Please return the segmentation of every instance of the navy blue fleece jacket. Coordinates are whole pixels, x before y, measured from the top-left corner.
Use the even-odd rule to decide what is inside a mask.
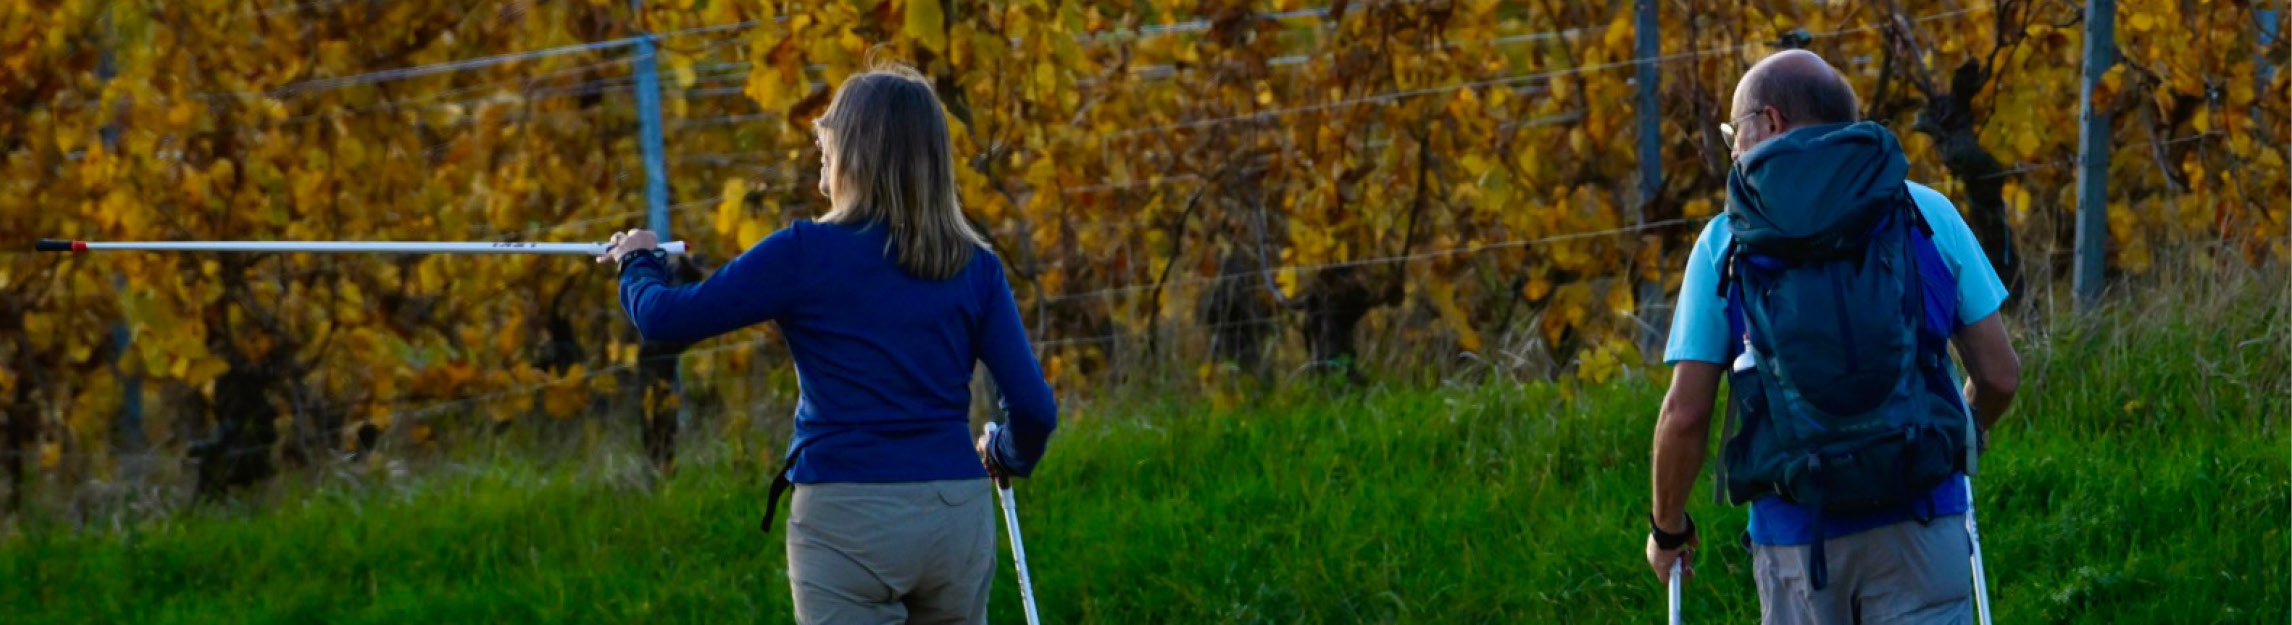
[[[694,342],[765,321],[776,322],[793,353],[800,389],[791,450],[798,452],[789,479],[795,483],[902,482],[981,478],[986,475],[969,437],[968,412],[974,363],[984,363],[1001,393],[1009,424],[991,441],[990,454],[1014,476],[1030,475],[1056,425],[1056,404],[1031,348],[1000,262],[991,252],[980,248],[963,271],[948,280],[922,280],[899,267],[890,252],[887,227],[799,222],[766,238],[698,284],[669,286],[667,264],[649,255],[630,256],[620,278],[620,294],[626,313],[647,341]]]

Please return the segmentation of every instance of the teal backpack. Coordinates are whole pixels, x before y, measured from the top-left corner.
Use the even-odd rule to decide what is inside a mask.
[[[1734,430],[1724,443],[1719,475],[1728,499],[1739,505],[1770,494],[1815,513],[1818,538],[1823,517],[1908,509],[1915,518],[1926,495],[1966,467],[1969,415],[1956,388],[1946,345],[1955,327],[1955,284],[1905,183],[1907,164],[1891,134],[1871,123],[1801,130],[1761,145],[1739,162],[1730,177],[1729,243],[1719,290],[1726,299],[1733,338],[1728,407]],[[1820,540],[1811,552],[1817,589],[1824,585]]]

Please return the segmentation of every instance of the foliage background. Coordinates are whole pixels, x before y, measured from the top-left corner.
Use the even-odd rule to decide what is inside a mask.
[[[38,0],[0,6],[0,232],[8,239],[590,240],[641,223],[643,185],[628,47],[585,44],[660,32],[675,236],[696,243],[709,265],[822,206],[808,124],[836,83],[880,59],[908,60],[934,78],[956,122],[963,202],[1003,252],[1052,380],[1070,397],[1136,384],[1196,392],[1230,408],[1257,382],[1288,383],[1316,369],[1393,380],[1611,378],[1651,360],[1687,244],[1722,203],[1726,155],[1717,135],[1735,76],[1796,32],[1849,75],[1871,115],[1903,136],[1917,178],[1962,201],[1994,255],[2012,249],[2022,319],[2056,317],[2071,240],[2080,32],[2073,2],[1664,2],[1661,6],[1662,192],[1637,197],[1631,3],[1535,1],[865,2],[570,2]],[[12,504],[41,487],[77,519],[168,506],[301,466],[312,475],[392,476],[408,460],[514,435],[585,450],[636,419],[644,400],[630,388],[639,348],[614,306],[609,273],[568,259],[284,255],[0,256],[0,383]],[[2116,116],[2110,183],[2110,269],[2127,281],[2164,268],[2284,274],[2292,101],[2282,23],[2237,0],[2121,0],[2123,62],[2094,98]],[[734,457],[772,456],[795,390],[784,351],[759,328],[684,355],[691,418]],[[520,61],[457,67],[442,63],[538,50]]]

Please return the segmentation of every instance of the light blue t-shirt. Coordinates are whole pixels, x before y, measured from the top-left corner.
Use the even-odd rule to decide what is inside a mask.
[[[1726,365],[1732,344],[1741,342],[1740,337],[1730,337],[1726,298],[1717,293],[1723,254],[1731,239],[1724,214],[1709,221],[1690,254],[1665,354],[1667,365],[1689,360]],[[1925,186],[1907,182],[1913,200],[1934,232],[1933,243],[1957,283],[1957,317],[1961,328],[1994,315],[2008,296],[2006,289],[1967,224],[1947,197]],[[1753,501],[1749,533],[1754,544],[1791,545],[1814,543],[1814,514],[1770,495]],[[1823,525],[1826,538],[1834,538],[1910,519],[1907,512],[1890,512],[1858,517],[1828,517]],[[1936,517],[1962,513],[1969,509],[1964,481],[1953,479],[1929,494],[1926,510]]]

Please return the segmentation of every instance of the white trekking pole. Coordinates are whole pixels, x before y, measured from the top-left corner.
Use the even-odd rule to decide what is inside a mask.
[[[1034,597],[1017,515],[1013,491],[1006,480],[996,483],[1014,562],[1025,615],[1028,625],[1040,625],[1039,615]],[[984,428],[991,441],[1000,425],[989,421]]]
[[[1977,507],[1970,476],[1977,472],[1979,459],[1984,447],[1984,437],[1971,401],[1963,402],[1967,419],[1966,458],[1965,470],[1961,475],[1965,488],[1968,503],[1964,522],[1970,545],[1970,561],[1976,599],[1978,625],[1991,625],[1991,601],[1987,591],[1986,577],[1975,511]]]
[[[1683,624],[1682,613],[1682,560],[1675,560],[1671,568],[1668,586],[1669,607],[1668,614],[1668,622],[1672,625],[1679,625]]]
[[[1970,556],[1977,601],[1976,605],[1979,625],[1991,625],[1991,602],[1987,591],[1982,550],[1976,522],[1972,485],[1970,475],[1964,477],[1968,500],[1968,507],[1965,517],[1965,526],[1971,546]]]
[[[605,243],[551,243],[500,241],[442,242],[248,241],[167,241],[101,242],[43,239],[36,242],[35,252],[142,251],[179,252],[356,253],[423,254],[531,254],[603,256],[609,246]],[[671,254],[684,254],[687,248],[683,241],[661,243],[659,248]]]

